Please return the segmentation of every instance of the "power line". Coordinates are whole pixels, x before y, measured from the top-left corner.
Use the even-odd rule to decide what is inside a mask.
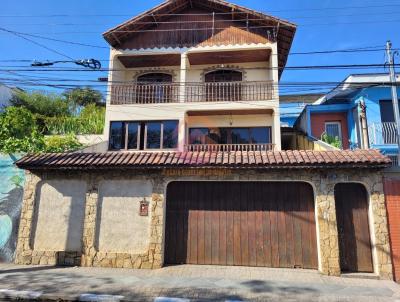
[[[395,19],[393,20],[376,20],[358,21],[340,22],[318,23],[310,23],[298,24],[298,27],[321,26],[341,25],[360,24],[365,24],[388,23],[400,23],[400,19]],[[153,30],[116,30],[113,32],[126,33],[135,33],[156,32],[172,32],[180,30],[181,31],[207,30],[211,30],[213,28],[202,28],[198,29],[175,29]],[[29,34],[51,34],[58,35],[73,34],[77,34],[81,35],[85,34],[89,35],[94,34],[98,35],[100,33],[97,31],[63,31],[61,32],[55,32],[51,33],[47,32],[35,32]],[[238,27],[241,29],[262,29],[264,28],[275,29],[278,27],[273,25],[268,26],[260,26]],[[280,28],[288,27],[281,23]],[[216,27],[214,30],[218,30]],[[221,29],[226,29],[224,28],[218,28]]]
[[[382,4],[380,5],[370,5],[358,6],[336,7],[312,8],[299,8],[291,9],[275,10],[271,10],[267,12],[263,12],[266,14],[270,13],[285,12],[313,11],[339,10],[358,9],[376,8],[389,7],[400,7],[400,4]],[[35,17],[33,18],[54,17],[131,17],[135,14],[43,14],[39,15],[35,14],[36,15],[0,15],[0,17],[15,18],[28,18]],[[189,15],[194,16],[211,15],[206,13],[200,13],[196,14],[139,14],[142,16],[166,16],[164,15],[176,16]],[[233,13],[229,12],[230,13],[214,13],[217,15],[230,15]]]
[[[75,60],[73,58],[69,56],[54,49],[47,47],[47,46],[37,42],[20,34],[16,32],[11,31],[3,28],[0,28],[1,31],[4,31],[16,36],[23,39],[28,41],[34,44],[47,50],[52,52],[69,59],[71,60]]]
[[[349,64],[327,65],[315,65],[295,66],[267,67],[269,66],[261,67],[256,67],[246,68],[246,70],[321,70],[344,69],[359,69],[382,68],[386,67],[386,64],[376,63],[371,64]],[[2,67],[0,64],[0,70],[7,70],[3,68],[21,68],[12,70],[15,71],[47,71],[45,72],[54,71],[74,72],[78,71],[89,71],[93,72],[92,70],[88,70],[79,68],[46,68],[42,69],[38,68],[27,68],[27,66],[3,65]],[[130,69],[116,69],[102,68],[98,70],[103,72],[108,71],[126,71]],[[192,68],[189,70],[204,70],[204,68]],[[173,70],[176,71],[183,69],[177,68]],[[400,63],[393,66],[399,67]],[[164,69],[160,69],[161,72]]]
[[[318,50],[302,52],[293,52],[289,53],[289,56],[298,55],[308,55],[323,54],[346,53],[350,53],[373,52],[378,52],[385,51],[385,49],[378,45],[379,46],[373,46],[354,48],[342,49],[322,50]],[[0,60],[0,62],[27,62],[31,63],[32,61],[33,60],[21,59],[3,59],[5,60]],[[60,40],[48,38],[46,37],[41,37],[42,39],[46,39],[51,40],[58,41],[62,42]],[[83,45],[86,46],[91,46],[96,47],[105,48],[109,49],[109,47],[105,47],[90,45]],[[80,43],[73,42],[67,41],[62,41],[65,43],[82,44]],[[99,60],[99,61],[104,62],[110,62],[110,60],[108,59]],[[400,50],[399,48],[395,49],[392,50]],[[277,55],[279,54],[275,54],[273,55]]]
[[[400,12],[395,11],[395,12],[392,11],[388,12],[373,12],[369,13],[341,14],[328,15],[320,16],[291,16],[286,18],[299,20],[308,19],[321,19],[342,17],[369,16],[392,15],[399,15]],[[105,23],[9,23],[4,25],[9,26],[22,25],[29,26],[101,26],[108,25],[109,22]],[[165,21],[156,21],[138,21],[134,23],[138,25],[171,24],[193,24],[193,22],[198,23],[211,23],[215,21],[211,20],[199,20],[193,21],[187,20]],[[228,23],[237,22],[250,22],[265,21],[265,19],[259,18],[251,18],[247,19],[234,19],[218,20],[215,22],[219,23],[230,22]],[[185,14],[185,16],[190,16],[190,14]]]
[[[74,45],[78,45],[88,47],[98,48],[109,49],[109,47],[103,46],[93,45],[84,43],[69,41],[63,40],[47,37],[40,36],[38,35],[20,32],[15,31],[8,29],[0,27],[0,31],[11,33],[15,35],[27,36],[35,38],[53,41],[57,42],[70,44]]]

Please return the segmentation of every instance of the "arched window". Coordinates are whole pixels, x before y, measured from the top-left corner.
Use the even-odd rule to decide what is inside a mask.
[[[136,99],[138,103],[166,103],[171,102],[173,89],[172,84],[172,75],[165,73],[147,73],[137,77]]]
[[[242,100],[242,72],[233,70],[223,69],[218,70],[214,71],[205,74],[205,82],[207,101],[238,101]]]
[[[210,72],[205,75],[205,81],[206,83],[213,82],[231,82],[242,81],[242,72],[234,70],[224,69],[214,71]]]
[[[172,75],[164,73],[147,73],[137,77],[137,82],[140,83],[144,84],[159,83],[172,83]]]

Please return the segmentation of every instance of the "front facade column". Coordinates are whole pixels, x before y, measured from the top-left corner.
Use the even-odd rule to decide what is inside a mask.
[[[281,150],[281,136],[280,121],[280,117],[279,108],[275,108],[273,113],[272,116],[273,121],[272,134],[272,142],[274,145],[274,150],[277,151]]]
[[[181,55],[180,75],[179,82],[180,80],[179,87],[179,99],[181,103],[185,102],[185,89],[186,91],[185,87],[186,83],[187,71],[189,64],[188,60],[188,56],[186,52],[183,52]]]

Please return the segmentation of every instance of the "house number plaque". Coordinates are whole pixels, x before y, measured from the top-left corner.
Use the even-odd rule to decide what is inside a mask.
[[[140,202],[140,208],[139,215],[142,216],[148,216],[149,205],[149,201],[148,203],[145,199]]]

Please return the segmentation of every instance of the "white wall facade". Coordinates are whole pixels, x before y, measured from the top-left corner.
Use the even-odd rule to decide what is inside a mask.
[[[115,121],[140,121],[163,120],[179,120],[179,150],[183,150],[187,140],[187,127],[196,120],[196,126],[209,127],[207,121],[219,119],[223,125],[224,118],[219,115],[218,111],[228,111],[235,116],[235,123],[239,126],[252,126],[255,122],[255,126],[272,126],[272,142],[277,150],[281,149],[279,110],[278,84],[279,78],[277,44],[272,42],[267,44],[200,47],[177,49],[125,50],[111,49],[110,58],[109,92],[107,101],[106,122],[104,134],[104,139],[108,141],[110,122]],[[138,75],[148,72],[158,72],[162,71],[172,74],[174,82],[189,83],[199,83],[204,82],[204,74],[210,71],[222,68],[240,70],[243,74],[243,81],[273,81],[274,91],[272,99],[265,100],[232,102],[185,102],[184,93],[180,93],[181,97],[180,102],[175,103],[149,104],[135,104],[111,105],[111,85],[134,83]],[[219,65],[191,65],[187,57],[189,53],[208,53],[226,51],[264,50],[270,50],[270,56],[265,58],[265,62],[236,63]],[[181,54],[181,66],[138,68],[125,68],[118,59],[119,56],[154,55],[157,54]],[[188,118],[188,112],[206,111],[210,114],[210,119],[203,119],[204,124],[199,123],[199,119]],[[269,111],[269,113],[262,116],[258,114],[260,110]],[[250,111],[253,110],[257,116],[255,121]],[[246,114],[235,114],[235,111],[239,112],[246,110]]]

